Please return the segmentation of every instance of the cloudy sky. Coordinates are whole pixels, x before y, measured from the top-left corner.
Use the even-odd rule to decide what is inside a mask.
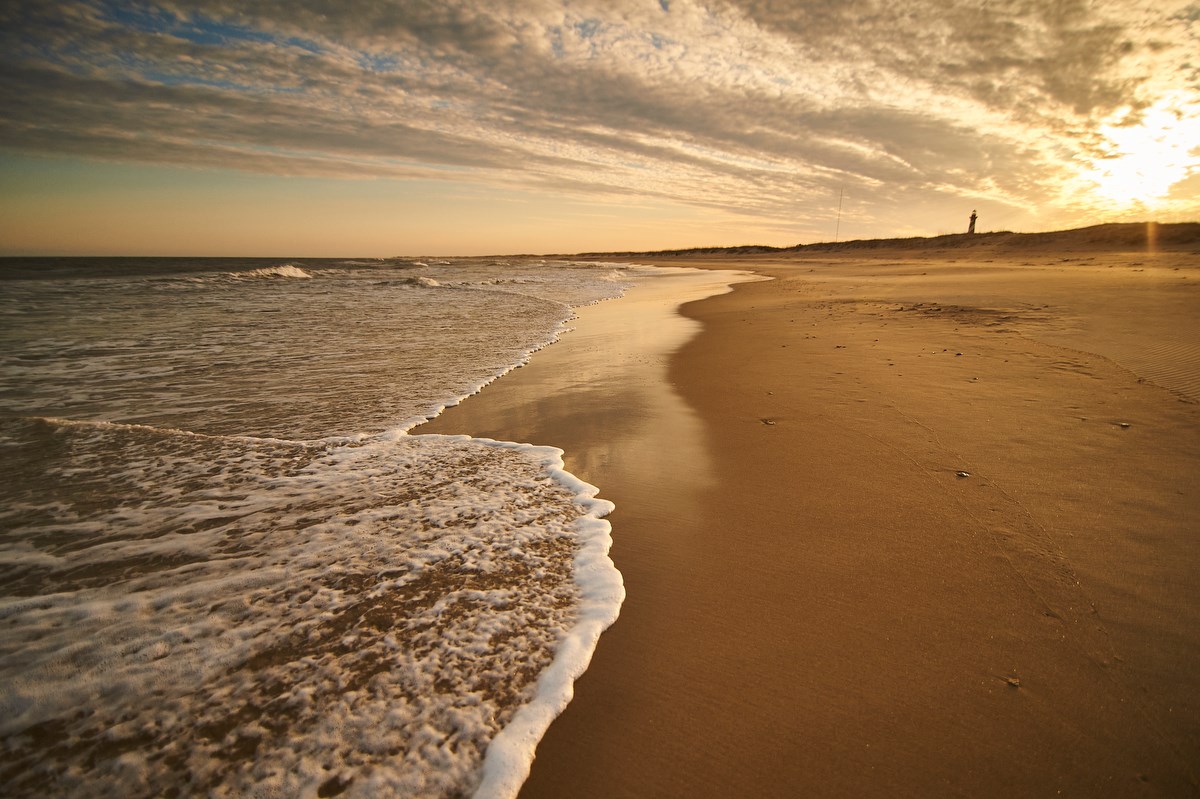
[[[1200,220],[1200,0],[226,0],[144,3],[103,0],[7,1],[0,8],[0,253],[363,255],[553,252],[761,243],[774,245],[964,231],[971,211],[978,208],[981,230],[1041,230],[1130,219]]]

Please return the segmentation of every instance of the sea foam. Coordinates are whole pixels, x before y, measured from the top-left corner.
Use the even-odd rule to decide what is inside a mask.
[[[266,278],[288,278],[311,279],[312,275],[292,263],[255,269],[244,272],[229,273],[230,277],[240,280]]]
[[[45,475],[58,481],[3,509],[0,570],[6,577],[0,620],[7,628],[0,650],[0,734],[5,740],[10,795],[164,795],[171,790],[214,795],[309,795],[337,789],[347,796],[439,796],[471,789],[483,777],[479,796],[511,796],[526,776],[536,740],[570,698],[570,682],[585,668],[599,633],[615,619],[623,594],[620,577],[608,559],[610,503],[595,498],[596,489],[563,472],[560,450],[457,437],[388,435],[365,441],[308,443],[217,437],[123,425],[27,420],[2,425],[6,449],[52,440],[74,456]],[[145,452],[114,471],[111,454]]]

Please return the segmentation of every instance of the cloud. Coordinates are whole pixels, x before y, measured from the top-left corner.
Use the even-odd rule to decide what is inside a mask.
[[[70,0],[7,3],[0,16],[0,146],[22,151],[292,174],[466,180],[596,197],[641,195],[783,220],[825,205],[839,186],[870,195],[880,210],[901,201],[992,203],[996,208],[1087,210],[1086,202],[1062,193],[1105,148],[1104,126],[1120,113],[1130,120],[1168,94],[1200,101],[1200,22],[1196,4],[1017,0],[947,4],[933,0],[552,1],[288,0],[135,3]]]

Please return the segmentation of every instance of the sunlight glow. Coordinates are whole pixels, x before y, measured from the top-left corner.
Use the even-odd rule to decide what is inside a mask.
[[[1200,99],[1190,94],[1175,93],[1166,96],[1134,118],[1136,122],[1129,124],[1131,114],[1127,108],[1114,116],[1097,130],[1105,143],[1105,155],[1093,159],[1086,178],[1095,184],[1093,191],[1112,204],[1120,206],[1140,205],[1152,208],[1167,197],[1172,187],[1200,168]]]

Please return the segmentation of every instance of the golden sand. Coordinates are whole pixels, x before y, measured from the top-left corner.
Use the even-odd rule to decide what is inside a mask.
[[[660,259],[658,263],[749,270],[776,278],[685,306],[684,315],[703,324],[692,339],[625,382],[617,372],[569,387],[551,380],[587,359],[605,361],[604,342],[623,334],[616,328],[589,339],[589,315],[613,314],[626,300],[585,309],[577,331],[423,430],[530,441],[566,449],[566,467],[614,501],[612,555],[625,578],[629,598],[576,688],[576,697],[541,744],[524,797],[937,796],[1191,796],[1200,790],[1200,340],[1200,256],[1187,248],[1149,254],[1042,249],[1018,252],[886,251]]]

